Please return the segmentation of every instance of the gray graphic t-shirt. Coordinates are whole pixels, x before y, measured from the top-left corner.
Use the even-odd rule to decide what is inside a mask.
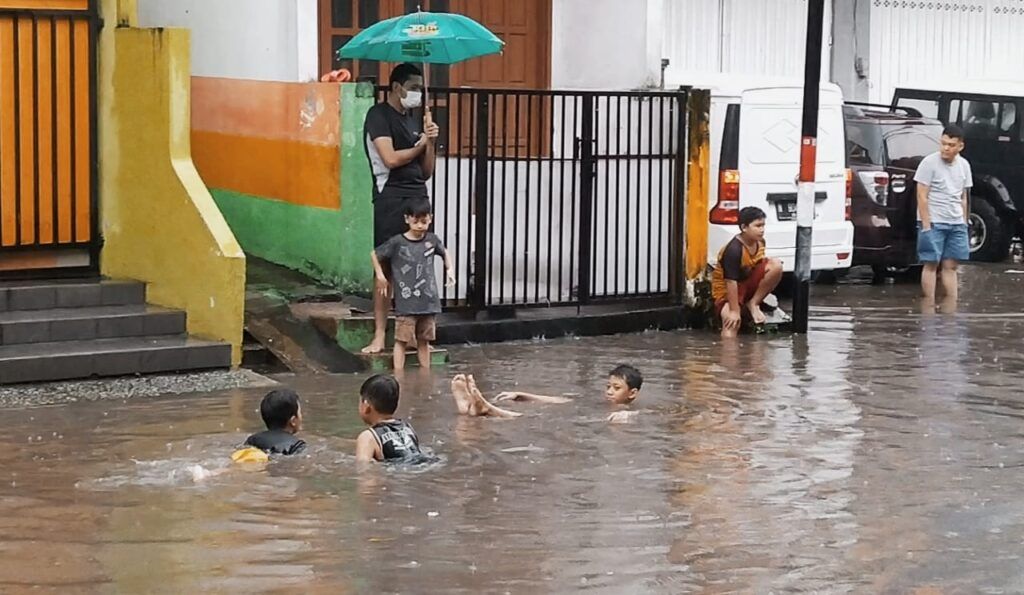
[[[415,316],[441,313],[441,309],[438,284],[435,273],[434,261],[435,257],[444,257],[446,253],[444,245],[434,233],[428,233],[419,241],[410,240],[403,234],[396,235],[376,249],[378,259],[391,265],[391,274],[395,297],[395,313],[402,316]]]

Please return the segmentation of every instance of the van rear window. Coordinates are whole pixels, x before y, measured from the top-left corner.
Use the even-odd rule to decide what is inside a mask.
[[[738,170],[739,152],[740,116],[740,110],[741,106],[738,104],[730,104],[727,108],[723,136],[723,141],[720,159],[720,170]]]

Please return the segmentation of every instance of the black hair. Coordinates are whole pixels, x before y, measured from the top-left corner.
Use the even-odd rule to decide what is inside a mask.
[[[766,219],[766,214],[761,208],[750,206],[740,210],[738,217],[738,223],[741,230],[758,220]]]
[[[360,390],[361,400],[370,404],[379,414],[390,415],[397,411],[400,395],[400,385],[393,375],[383,374],[377,374],[367,379],[363,384]]]
[[[420,68],[413,64],[409,63],[403,63],[396,66],[391,72],[389,80],[389,86],[392,87],[396,83],[403,86],[412,76],[423,76],[423,73]]]
[[[620,378],[625,381],[628,388],[637,390],[641,389],[643,382],[643,377],[639,370],[632,365],[622,364],[617,366],[609,372],[608,376]]]
[[[947,137],[955,139],[964,140],[964,133],[963,129],[958,126],[953,124],[948,124],[950,125],[945,126],[942,134]]]
[[[276,389],[267,394],[263,399],[260,406],[261,417],[269,430],[277,430],[284,429],[292,418],[299,413],[299,395],[291,389]]]
[[[432,206],[430,200],[425,197],[416,197],[405,200],[404,215],[417,218],[426,216],[432,214]]]

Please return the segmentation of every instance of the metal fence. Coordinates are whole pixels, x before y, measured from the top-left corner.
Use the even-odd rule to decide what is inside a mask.
[[[435,231],[448,247],[457,265],[457,284],[443,293],[446,308],[586,304],[596,300],[679,295],[679,286],[672,272],[682,270],[683,178],[686,135],[685,92],[580,92],[464,88],[429,90],[433,117],[441,128],[436,169],[429,187],[435,209]]]

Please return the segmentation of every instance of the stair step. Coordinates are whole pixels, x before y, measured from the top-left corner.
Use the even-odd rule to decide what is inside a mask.
[[[10,345],[0,346],[0,384],[62,380],[100,376],[114,376],[141,373],[156,373],[221,368],[229,368],[231,364],[231,348],[229,344],[191,339],[184,336],[170,336],[154,337],[140,337]]]
[[[51,309],[141,304],[145,303],[145,284],[133,281],[109,280],[50,280],[46,281],[12,281],[0,283],[0,311],[46,310]]]
[[[378,354],[364,354],[357,352],[356,356],[363,360],[371,371],[384,371],[393,369],[393,349],[389,348]],[[450,355],[447,349],[431,346],[431,366],[434,367],[446,365],[450,363]],[[418,357],[416,348],[409,348],[406,352],[406,367],[418,367]]]
[[[0,311],[0,345],[7,345],[142,336],[179,335],[186,331],[186,317],[185,312],[144,305],[131,305],[31,310]]]

